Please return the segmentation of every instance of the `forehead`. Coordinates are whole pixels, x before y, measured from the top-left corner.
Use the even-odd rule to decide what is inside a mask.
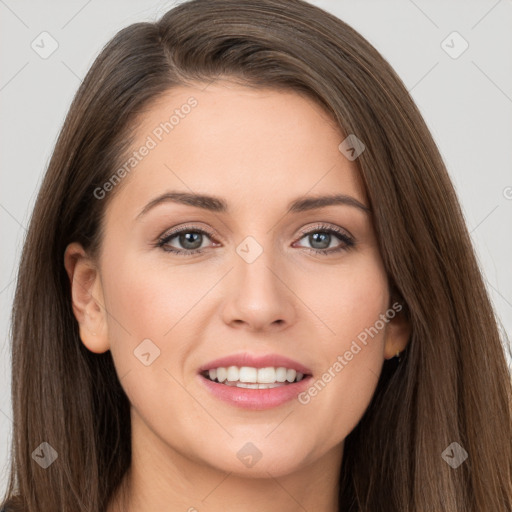
[[[171,189],[219,196],[239,205],[254,204],[260,208],[273,206],[307,194],[338,193],[350,194],[365,203],[365,192],[355,164],[347,159],[337,148],[345,136],[331,117],[312,99],[291,90],[257,89],[222,81],[209,84],[173,88],[152,104],[138,120],[134,142],[124,164],[131,158],[131,165],[127,165],[117,203],[142,206],[154,196]]]

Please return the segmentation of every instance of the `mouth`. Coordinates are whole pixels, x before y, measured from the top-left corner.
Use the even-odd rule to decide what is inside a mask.
[[[199,372],[202,376],[210,381],[228,386],[249,389],[268,389],[286,386],[299,382],[312,376],[309,374],[303,373],[295,369],[281,366],[279,367],[267,367],[259,368],[247,366],[240,367],[235,366],[213,368]]]

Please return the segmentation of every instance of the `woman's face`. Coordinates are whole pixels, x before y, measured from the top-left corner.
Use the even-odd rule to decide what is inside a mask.
[[[222,80],[211,85],[173,89],[144,114],[125,168],[91,200],[100,200],[116,189],[105,215],[105,229],[101,254],[96,267],[83,257],[73,269],[91,295],[82,294],[74,284],[74,305],[83,342],[93,352],[111,351],[120,381],[132,405],[132,434],[136,452],[162,462],[181,458],[224,471],[254,476],[283,475],[321,460],[340,461],[344,439],[359,422],[376,388],[383,362],[405,347],[408,333],[390,300],[387,279],[370,216],[365,207],[369,206],[351,151],[338,149],[345,137],[317,104],[294,92],[245,88]],[[209,381],[202,371],[218,377],[242,381],[253,388]],[[315,204],[311,199],[336,195],[342,200]],[[71,244],[66,254],[67,270],[76,246]],[[305,375],[298,383],[274,382],[298,377]]]

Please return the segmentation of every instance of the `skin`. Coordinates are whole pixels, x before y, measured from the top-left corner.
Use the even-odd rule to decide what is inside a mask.
[[[348,195],[369,206],[356,166],[337,149],[345,136],[318,104],[296,92],[247,88],[224,80],[212,84],[173,88],[144,114],[133,149],[139,148],[155,128],[193,95],[199,103],[123,180],[105,213],[105,235],[99,260],[94,262],[77,242],[67,246],[64,262],[72,284],[73,307],[84,345],[95,354],[111,350],[120,381],[131,403],[133,463],[123,485],[128,497],[121,506],[117,495],[108,510],[155,512],[195,510],[212,512],[230,510],[258,511],[337,510],[337,485],[345,437],[353,430],[371,401],[384,361],[405,348],[411,331],[401,314],[396,316],[305,406],[295,399],[269,410],[244,410],[220,401],[201,385],[197,369],[208,361],[241,351],[255,354],[277,353],[297,360],[311,369],[314,378],[320,378],[366,327],[372,326],[391,305],[388,282],[370,215],[349,205],[333,205],[306,212],[286,214],[288,203],[299,197],[338,193]],[[202,235],[202,254],[179,256],[154,246],[160,236],[175,226],[184,225],[213,231],[215,236]],[[160,204],[136,220],[138,213],[155,197],[169,190],[217,195],[229,203],[230,213],[218,213],[171,202]],[[332,249],[345,244],[334,235],[323,247],[302,232],[317,229],[320,222],[343,230],[356,240],[355,247],[327,255],[314,254],[312,247]],[[143,339],[151,339],[161,354],[147,367],[133,353]],[[246,237],[251,235],[264,251],[250,264],[235,251]],[[249,441],[263,454],[254,466],[246,467],[236,454]],[[168,245],[178,249],[187,249],[177,236]]]

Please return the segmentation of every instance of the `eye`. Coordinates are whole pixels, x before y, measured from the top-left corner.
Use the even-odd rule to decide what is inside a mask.
[[[181,255],[198,254],[203,252],[203,249],[202,245],[205,237],[212,238],[213,234],[202,229],[187,227],[174,230],[165,234],[159,238],[156,245],[165,251]],[[171,241],[176,239],[175,244],[181,245],[182,248],[171,245]]]
[[[204,248],[203,244],[205,237],[211,239],[215,236],[211,232],[195,227],[186,226],[179,229],[175,229],[166,233],[160,237],[155,245],[166,252],[184,256],[202,253]],[[340,228],[326,225],[319,225],[312,230],[302,233],[302,237],[299,240],[306,238],[312,247],[303,247],[321,255],[329,255],[344,250],[348,250],[354,246],[355,242],[353,238]],[[343,243],[333,248],[330,244],[337,240]]]
[[[325,255],[336,253],[343,250],[348,250],[356,245],[354,239],[341,229],[336,227],[324,225],[320,225],[309,231],[304,233],[302,239],[307,238],[307,240],[312,246],[308,248],[318,254]],[[336,241],[336,238],[343,243],[332,248],[331,243]]]

